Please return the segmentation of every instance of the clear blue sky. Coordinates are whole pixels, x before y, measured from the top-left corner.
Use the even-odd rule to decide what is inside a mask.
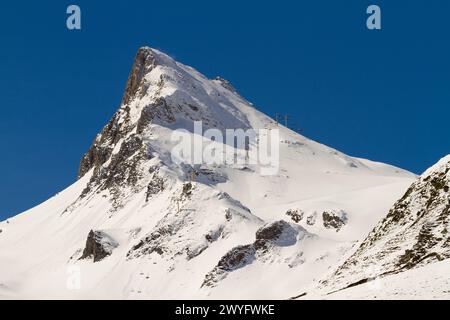
[[[79,161],[97,133],[109,119],[118,107],[133,58],[139,46],[146,45],[158,48],[211,77],[219,75],[231,81],[238,90],[264,112],[272,116],[277,112],[288,113],[306,135],[351,155],[386,162],[419,173],[450,151],[449,126],[450,104],[450,2],[446,0],[408,1],[352,0],[266,1],[120,1],[75,1],[71,2],[61,1],[2,1],[0,5],[0,119],[1,147],[0,219],[16,214],[41,202],[75,181]],[[365,28],[366,9],[369,4],[378,4],[382,10],[382,31],[370,31]],[[78,4],[82,10],[82,31],[66,30],[66,9],[69,4]]]

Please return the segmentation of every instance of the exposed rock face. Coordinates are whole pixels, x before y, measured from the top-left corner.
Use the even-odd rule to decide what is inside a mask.
[[[132,188],[134,192],[138,192],[147,187],[146,199],[164,189],[162,178],[156,175],[152,177],[145,171],[149,170],[146,165],[153,156],[151,149],[144,137],[150,123],[156,119],[165,123],[172,123],[175,119],[173,108],[169,106],[165,98],[154,93],[152,99],[146,100],[144,105],[139,99],[145,97],[151,85],[153,89],[164,86],[164,78],[162,74],[159,83],[148,83],[145,76],[158,66],[157,55],[153,50],[147,47],[143,47],[138,50],[128,79],[121,106],[113,117],[97,136],[89,149],[80,162],[78,178],[82,177],[88,172],[93,169],[91,178],[77,201],[67,208],[63,213],[72,211],[79,205],[80,201],[95,192],[109,191],[110,199],[113,204],[113,211],[123,207],[123,188]],[[131,114],[131,108],[134,113],[133,120]]]
[[[136,193],[145,188],[145,186],[148,182],[143,181],[144,176],[148,176],[147,180],[153,177],[145,172],[144,168],[146,163],[152,156],[147,147],[143,141],[141,136],[137,134],[131,134],[123,138],[118,151],[110,156],[107,162],[95,168],[91,177],[85,188],[77,201],[76,201],[64,211],[64,213],[72,211],[79,204],[82,199],[95,192],[99,193],[100,191],[108,190],[110,195],[110,199],[113,205],[113,210],[117,210],[123,206],[122,199],[122,189],[127,187],[132,188]]]
[[[191,182],[188,182],[183,185],[181,197],[188,197],[192,195],[192,192],[193,186]]]
[[[387,215],[373,230],[358,249],[334,274],[330,281],[341,283],[340,287],[372,278],[376,276],[394,273],[413,268],[435,261],[439,261],[450,257],[450,239],[449,234],[450,212],[450,195],[449,191],[450,179],[450,157],[447,157],[423,174],[417,181],[413,183],[402,198],[396,202]]]
[[[87,172],[93,168],[98,168],[106,162],[110,157],[115,144],[132,129],[119,123],[121,118],[127,116],[127,109],[120,109],[96,137],[92,145],[82,159],[80,165],[78,172],[78,178],[83,177]]]
[[[160,97],[150,104],[146,105],[143,109],[141,115],[137,124],[137,133],[141,134],[154,119],[157,118],[167,123],[173,123],[175,120],[175,116],[171,108],[165,98]]]
[[[127,253],[127,259],[131,260],[146,256],[150,259],[155,256],[175,260],[174,258],[190,260],[195,258],[204,252],[213,243],[219,240],[226,239],[236,224],[247,224],[254,220],[260,223],[259,219],[251,215],[246,208],[226,194],[218,192],[212,195],[210,188],[191,182],[179,183],[177,188],[172,190],[173,195],[166,212],[154,228],[137,242]],[[199,214],[199,209],[193,209],[201,200],[207,206],[209,200],[218,201],[214,203],[221,203],[216,212],[210,212]],[[212,218],[208,224],[206,231],[201,223],[208,218]]]
[[[164,185],[165,181],[164,179],[155,174],[150,182],[147,187],[146,196],[146,202],[154,195],[155,195],[163,191],[164,191],[165,187]]]
[[[282,246],[285,245],[290,245],[295,244],[296,240],[297,231],[288,223],[282,220],[272,223],[259,229],[256,233],[256,240],[254,243],[255,249],[266,249],[270,244]]]
[[[80,178],[92,168],[98,168],[106,162],[110,158],[112,151],[117,143],[124,138],[132,131],[136,124],[130,123],[130,105],[131,101],[138,97],[142,97],[146,92],[146,86],[144,82],[144,76],[156,66],[156,58],[154,53],[150,48],[144,47],[139,49],[136,55],[127,83],[120,108],[108,123],[97,136],[92,145],[81,161],[78,173],[78,178]],[[149,122],[148,109],[157,108],[161,105],[161,101],[155,103],[149,106],[143,114],[141,122]]]
[[[139,257],[143,255],[148,255],[154,253],[154,252],[160,255],[162,255],[169,250],[168,249],[165,244],[166,240],[172,236],[180,229],[175,226],[171,225],[161,226],[146,237],[140,240],[139,243],[132,247],[130,251],[127,254],[127,258],[134,258]]]
[[[156,64],[156,58],[154,54],[151,49],[146,47],[141,47],[138,51],[134,60],[134,63],[128,79],[127,84],[124,95],[122,99],[122,105],[128,105],[139,93],[142,97],[145,93],[145,86],[143,86],[143,80],[144,76],[154,68]]]
[[[117,247],[118,245],[110,236],[103,232],[99,231],[95,231],[91,230],[88,235],[85,247],[82,255],[79,260],[84,259],[93,258],[93,262],[97,262],[102,260],[111,254],[113,249]]]
[[[304,212],[298,209],[289,209],[286,213],[286,215],[290,216],[293,222],[298,223],[303,219],[304,213]]]
[[[202,286],[213,287],[217,283],[226,277],[227,273],[234,271],[252,263],[254,260],[263,258],[264,255],[270,253],[272,247],[277,246],[281,247],[294,245],[297,241],[298,231],[285,221],[276,221],[259,229],[256,233],[256,240],[251,244],[238,246],[234,248],[222,257],[215,268],[205,276]]]
[[[343,226],[347,225],[348,219],[347,214],[344,210],[330,209],[326,210],[322,212],[321,217],[318,211],[314,211],[307,213],[299,209],[289,209],[285,214],[290,217],[293,222],[297,223],[301,223],[306,213],[307,215],[305,221],[306,225],[311,226],[318,226],[322,223],[324,228],[329,229],[333,229],[337,232],[339,232]]]
[[[185,121],[203,121],[205,128],[211,127],[224,129],[226,127],[220,122],[224,115],[227,120],[232,119],[233,125],[244,129],[249,126],[248,121],[244,118],[236,120],[236,110],[228,110],[231,114],[227,116],[220,110],[219,115],[212,112],[223,108],[226,98],[220,98],[219,90],[215,94],[206,92],[199,81],[177,66],[175,62],[163,54],[151,48],[143,47],[138,50],[130,72],[120,108],[108,123],[97,136],[89,149],[81,160],[78,172],[78,178],[85,176],[87,172],[92,171],[92,175],[86,187],[78,199],[63,211],[63,214],[74,211],[85,198],[89,199],[96,193],[105,192],[113,205],[111,213],[115,212],[125,205],[125,196],[131,188],[136,194],[147,188],[146,200],[160,192],[164,189],[164,183],[158,175],[149,175],[149,167],[154,165],[149,163],[153,155],[148,139],[152,133],[152,125],[171,125],[181,118]],[[226,177],[222,176],[214,171],[208,172],[199,172],[199,178],[203,183],[212,184],[225,181]],[[220,80],[221,84],[226,88],[231,87],[225,80]],[[204,103],[215,104],[216,108],[206,108]],[[184,196],[189,196],[189,190],[184,190]],[[210,94],[220,101],[212,100]],[[171,73],[168,69],[177,71]]]
[[[324,227],[328,229],[335,229],[337,233],[347,222],[347,216],[346,212],[342,211],[331,210],[329,211],[325,211],[322,213],[323,223]]]
[[[217,266],[218,269],[225,271],[232,271],[242,267],[247,264],[251,263],[255,258],[256,249],[254,245],[244,245],[242,246],[238,246],[234,248],[221,258]]]

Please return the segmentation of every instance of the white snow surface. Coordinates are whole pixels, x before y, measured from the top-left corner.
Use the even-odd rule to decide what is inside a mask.
[[[450,299],[450,274],[448,271],[450,267],[450,260],[446,260],[427,265],[420,268],[410,270],[400,273],[377,278],[364,284],[332,293],[327,295],[319,295],[312,293],[305,295],[300,299],[320,299],[343,300],[407,300],[445,300]]]
[[[169,104],[181,106],[174,122],[154,121],[141,133],[155,155],[142,166],[143,177],[134,185],[122,188],[120,206],[114,206],[110,189],[93,192],[83,199],[78,199],[94,173],[93,168],[74,184],[38,206],[0,223],[0,299],[206,299],[224,298],[229,299],[285,299],[315,287],[318,281],[332,268],[342,262],[403,194],[416,176],[404,170],[380,163],[352,157],[300,135],[276,123],[218,80],[210,80],[192,68],[183,65],[157,50],[146,48],[156,56],[157,65],[145,75],[147,93],[129,102],[130,118],[120,120],[133,126],[138,121],[144,107],[159,97],[164,97]],[[192,196],[182,198],[182,189],[189,179],[185,167],[173,163],[169,157],[173,142],[169,139],[173,130],[183,128],[192,133],[192,124],[196,117],[216,128],[271,128],[280,130],[280,170],[276,176],[261,176],[257,165],[247,168],[231,165],[206,166],[218,179],[212,180],[205,176],[192,183]],[[227,274],[213,286],[202,285],[206,275],[214,269],[222,257],[235,247],[252,244],[257,230],[278,220],[286,220],[296,231],[294,240],[274,244],[264,253],[257,253],[253,259]],[[79,260],[90,230],[100,230],[118,246],[111,248],[111,255],[96,263],[91,260]],[[165,180],[165,189],[146,200],[146,186],[153,176],[147,170],[152,165],[159,165],[158,175]],[[346,223],[339,231],[324,226],[322,212],[332,210],[345,213]],[[157,231],[171,229],[168,234],[163,234],[157,244],[164,253],[138,251],[156,243],[149,242],[135,252],[132,248]],[[355,293],[349,289],[335,297],[370,297],[364,289]],[[289,209],[303,211],[303,218],[296,223],[286,213]],[[185,111],[187,103],[199,107],[198,112]],[[409,279],[395,275],[399,287]],[[113,153],[117,153],[126,137],[115,144]],[[165,84],[157,86],[162,76]]]

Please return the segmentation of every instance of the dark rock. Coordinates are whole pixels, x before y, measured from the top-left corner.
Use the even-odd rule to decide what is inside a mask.
[[[258,240],[273,241],[278,239],[286,228],[291,228],[291,227],[287,222],[283,221],[277,221],[267,226],[260,228],[256,233],[256,240]]]
[[[335,212],[337,211],[324,211],[322,215],[324,227],[328,229],[335,229],[337,233],[347,222],[347,216],[345,212],[343,211]]]
[[[172,123],[176,121],[175,116],[172,110],[169,106],[164,98],[160,97],[154,102],[148,105],[143,108],[139,119],[137,123],[137,133],[141,134],[150,123],[156,118],[160,119],[168,123]]]
[[[221,258],[217,266],[220,269],[226,271],[232,271],[242,267],[247,264],[253,262],[255,255],[255,249],[253,245],[246,245],[240,246],[234,248]]]
[[[100,171],[102,165],[110,159],[113,150],[118,142],[125,137],[136,127],[136,131],[139,135],[156,116],[168,122],[176,121],[171,109],[163,98],[159,98],[153,103],[143,108],[140,118],[136,124],[130,123],[130,108],[128,104],[135,98],[144,95],[147,87],[145,83],[145,75],[152,70],[156,65],[156,55],[151,49],[146,47],[139,49],[129,76],[122,102],[121,107],[97,136],[89,149],[80,162],[78,173],[78,178],[82,177],[93,168]],[[121,157],[127,157],[123,153]],[[128,148],[132,146],[122,146]]]
[[[290,216],[293,221],[297,223],[298,223],[303,219],[304,213],[303,211],[296,209],[289,209],[286,213],[286,215]]]
[[[126,105],[130,103],[136,96],[136,95],[142,86],[145,75],[149,72],[156,66],[156,57],[153,51],[150,48],[144,47],[139,49],[135,57],[133,65],[129,75],[124,95],[122,99],[122,105]]]
[[[407,249],[403,255],[399,257],[398,265],[402,266],[402,268],[409,269],[413,268],[415,266],[420,262],[426,259],[440,261],[445,259],[445,257],[435,252],[428,251],[431,249],[443,239],[437,238],[433,233],[433,229],[437,226],[429,223],[425,223],[422,227],[417,238],[417,240],[412,249]]]
[[[144,255],[149,255],[155,253],[162,255],[168,250],[166,247],[167,241],[165,241],[175,234],[176,231],[175,228],[169,225],[159,227],[149,235],[141,240],[134,246],[130,250],[127,254],[127,259],[137,258]]]
[[[450,220],[450,198],[448,192],[448,188],[450,180],[450,161],[443,159],[440,163],[428,170],[411,185],[401,199],[395,203],[385,218],[373,229],[355,252],[342,266],[337,269],[331,278],[338,281],[350,277],[354,279],[367,277],[363,270],[369,270],[374,267],[378,268],[377,275],[393,274],[422,266],[426,264],[450,258],[450,242],[449,238]]]
[[[103,160],[94,165],[95,169],[87,185],[76,202],[67,208],[64,212],[69,211],[71,207],[75,206],[77,201],[84,198],[92,192],[100,192],[104,190],[109,190],[111,195],[111,200],[113,204],[113,210],[116,210],[122,206],[122,195],[121,188],[127,186],[135,187],[138,181],[145,174],[139,169],[142,162],[148,159],[148,149],[139,134],[132,134],[123,141],[118,152],[109,157],[110,161],[107,166],[100,165]]]
[[[293,228],[290,224],[284,221],[276,221],[259,229],[256,233],[256,240],[251,244],[238,246],[232,249],[220,259],[216,267],[206,275],[202,286],[212,286],[226,276],[227,271],[228,273],[252,263],[255,259],[259,259],[269,252],[272,247],[277,246],[288,246],[296,243],[298,231]]]
[[[226,221],[231,221],[232,217],[232,214],[230,210],[227,210],[225,214],[225,217]]]
[[[129,107],[124,107],[119,109],[108,123],[97,136],[89,149],[80,162],[78,173],[78,178],[80,178],[93,168],[98,168],[106,162],[110,157],[115,145],[132,130],[132,126],[127,126],[125,122],[121,121],[124,117],[126,120],[129,116]]]
[[[147,187],[146,196],[146,202],[148,201],[150,197],[159,193],[163,191],[164,190],[164,186],[165,180],[162,178],[156,175],[154,175],[154,176]]]
[[[285,221],[281,220],[272,223],[261,228],[256,232],[256,239],[254,245],[257,250],[261,250],[266,251],[271,245],[282,246],[287,246],[292,245],[296,243],[296,237],[298,232],[288,223]]]
[[[183,186],[182,192],[182,196],[186,197],[190,197],[192,194],[192,192],[193,186],[191,182],[187,182],[189,183],[185,183]]]
[[[117,247],[117,243],[110,237],[104,233],[100,231],[95,231],[91,230],[88,235],[85,247],[82,255],[79,260],[90,258],[93,258],[93,261],[96,262],[100,261],[111,254],[113,249]]]
[[[78,178],[83,177],[91,168],[100,166],[108,160],[112,151],[112,148],[106,148],[100,147],[94,143],[83,157],[80,163],[78,174]]]

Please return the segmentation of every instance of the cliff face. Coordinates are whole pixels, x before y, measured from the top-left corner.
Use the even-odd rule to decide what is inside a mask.
[[[156,66],[156,58],[154,52],[149,48],[144,47],[139,49],[134,60],[128,79],[122,100],[120,108],[108,123],[97,136],[89,149],[81,160],[78,172],[78,178],[83,177],[87,172],[93,168],[98,168],[106,162],[111,156],[112,151],[118,142],[129,134],[138,123],[130,123],[130,103],[139,96],[145,95],[144,77]]]

